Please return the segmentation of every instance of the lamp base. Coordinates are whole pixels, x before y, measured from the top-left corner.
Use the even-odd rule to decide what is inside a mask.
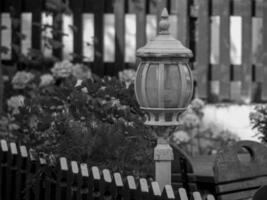
[[[146,115],[146,120],[144,124],[146,125],[153,126],[177,126],[181,125],[180,121],[179,120],[179,116],[187,109],[185,108],[166,108],[162,109],[156,108],[147,108],[141,107],[141,109],[145,111]]]

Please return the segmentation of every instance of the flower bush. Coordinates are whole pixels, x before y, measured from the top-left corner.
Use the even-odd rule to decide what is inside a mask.
[[[189,109],[181,116],[182,128],[178,128],[173,134],[171,138],[173,143],[177,144],[181,148],[189,155],[202,155],[213,154],[217,152],[217,150],[226,145],[230,142],[239,140],[239,138],[234,134],[226,130],[222,130],[215,124],[209,124],[208,126],[203,123],[204,112],[203,111],[205,105],[203,101],[199,99],[194,99],[191,103]]]
[[[32,73],[23,71],[20,71],[16,73],[12,80],[12,84],[14,89],[24,89],[27,85],[29,83],[34,79],[34,75]]]
[[[73,64],[70,61],[56,62],[50,73],[42,74],[35,73],[30,76],[31,72],[18,72],[12,80],[17,79],[19,73],[28,78],[18,91],[17,87],[12,87],[6,97],[6,104],[8,108],[5,115],[0,120],[0,137],[13,141],[25,144],[47,155],[52,155],[56,157],[64,156],[71,160],[75,160],[93,165],[101,166],[125,173],[134,174],[139,176],[144,175],[148,175],[153,176],[153,148],[155,144],[155,139],[151,133],[151,129],[143,125],[143,115],[134,97],[134,91],[132,82],[127,88],[125,83],[114,77],[108,77],[100,78],[92,74],[90,70],[85,66],[81,64]],[[17,81],[9,83],[13,86],[19,82]]]

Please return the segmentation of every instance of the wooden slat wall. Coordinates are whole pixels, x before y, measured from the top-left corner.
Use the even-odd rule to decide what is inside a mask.
[[[89,13],[94,14],[94,32],[95,36],[94,47],[94,62],[90,63],[91,70],[99,75],[116,75],[118,71],[122,70],[130,66],[135,67],[136,63],[125,63],[125,33],[125,16],[126,12],[136,14],[136,48],[139,48],[146,43],[146,14],[151,14],[156,15],[158,19],[163,7],[167,7],[171,14],[177,15],[177,38],[186,46],[190,48],[194,51],[195,59],[194,67],[195,71],[196,89],[196,97],[207,99],[211,96],[216,97],[214,101],[229,101],[248,102],[255,99],[255,93],[259,94],[258,101],[267,100],[267,79],[264,78],[267,74],[266,66],[267,62],[266,56],[263,52],[267,51],[267,40],[265,36],[267,32],[266,26],[267,22],[265,1],[261,0],[200,0],[196,1],[190,0],[113,0],[115,1],[95,0],[69,0],[71,10],[73,11],[73,17],[74,25],[78,28],[74,33],[74,52],[78,55],[82,55],[83,51],[83,30],[82,13]],[[14,17],[20,18],[20,10],[33,12],[32,20],[35,24],[41,22],[41,11],[44,10],[44,0],[37,0],[33,1],[29,0],[1,0],[2,10],[8,12],[11,4],[16,10]],[[104,49],[104,16],[105,12],[114,13],[115,19],[115,62],[104,63],[103,59]],[[242,19],[241,31],[242,37],[241,60],[241,64],[235,65],[231,64],[230,51],[230,16],[240,16]],[[219,60],[218,64],[210,65],[211,28],[210,18],[213,16],[220,16]],[[252,17],[263,18],[263,34],[262,49],[258,52],[256,63],[252,63]],[[40,27],[32,25],[32,47],[40,50],[41,42]],[[12,38],[14,44],[20,46],[20,41],[15,33],[20,31],[20,25],[13,27]],[[195,39],[189,33],[189,25],[196,33],[196,46],[191,41]],[[53,52],[58,58],[62,58],[62,50],[58,49]],[[196,26],[192,26],[192,20],[196,22]],[[13,59],[17,59],[13,50]],[[253,85],[258,85],[257,89]]]

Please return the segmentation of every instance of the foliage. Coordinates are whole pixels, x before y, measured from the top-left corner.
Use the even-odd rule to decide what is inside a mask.
[[[204,112],[203,111],[205,105],[203,101],[199,99],[194,99],[191,104],[190,108],[181,116],[182,128],[177,128],[172,137],[173,142],[177,143],[188,155],[202,155],[213,154],[217,152],[217,150],[226,145],[232,141],[237,141],[239,138],[235,135],[229,131],[225,130],[221,130],[216,124],[209,124],[208,126],[203,123]]]
[[[250,119],[252,126],[253,124],[253,129],[256,129],[258,133],[259,137],[263,142],[267,142],[267,105],[265,104],[261,104],[263,105],[259,105],[255,106],[255,111],[251,112],[250,115]]]
[[[88,68],[81,66],[79,67],[67,61],[63,61],[55,64],[50,73],[45,75],[29,72],[18,72],[9,83],[9,92],[10,96],[6,96],[6,114],[0,119],[0,129],[1,137],[13,141],[25,144],[47,154],[52,154],[57,157],[64,156],[71,160],[75,160],[109,168],[117,171],[139,175],[153,175],[153,147],[155,144],[155,139],[151,133],[151,130],[143,125],[143,114],[140,110],[134,97],[133,83],[126,87],[126,83],[120,81],[114,77],[108,77],[100,78],[92,74]],[[76,74],[87,74],[83,80],[77,79],[82,77]],[[82,70],[82,73],[77,73],[76,69]],[[20,77],[31,77],[27,79],[23,79]]]

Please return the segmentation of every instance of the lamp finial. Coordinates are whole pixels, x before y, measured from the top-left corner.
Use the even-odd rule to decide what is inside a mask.
[[[170,24],[169,23],[169,19],[168,19],[169,17],[168,12],[166,8],[164,8],[161,14],[159,25],[159,34],[164,35],[168,35],[169,33],[169,28]]]

